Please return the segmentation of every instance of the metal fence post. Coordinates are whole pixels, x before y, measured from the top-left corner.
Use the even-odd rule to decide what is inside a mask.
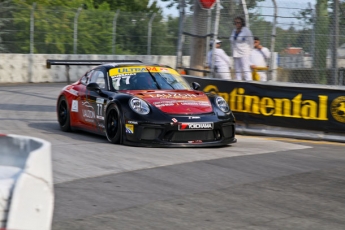
[[[30,18],[30,50],[29,61],[29,65],[28,72],[29,70],[28,77],[28,82],[32,82],[33,70],[33,62],[34,44],[34,15],[36,4],[36,2],[35,1],[32,5],[32,8]]]
[[[120,11],[119,9],[118,9],[115,14],[113,20],[113,32],[112,47],[112,54],[115,54],[116,48],[116,35],[117,19],[119,15]]]
[[[77,37],[78,33],[77,35],[78,25],[78,18],[80,13],[82,9],[82,7],[79,7],[76,13],[74,20],[74,39],[73,48],[74,52],[72,53],[76,54],[77,52]]]
[[[275,46],[276,32],[277,16],[278,12],[277,8],[277,4],[275,0],[272,0],[272,1],[274,5],[274,19],[272,28],[271,43],[271,50],[270,48],[271,56],[269,68],[269,79],[267,80],[273,80],[273,66],[275,62],[275,57],[274,52]],[[274,80],[276,80],[275,78]]]
[[[34,2],[32,6],[31,14],[30,19],[30,54],[33,54],[34,52],[34,13],[36,5],[36,2]]]
[[[147,51],[147,55],[151,55],[151,38],[152,28],[152,24],[153,20],[156,15],[156,13],[154,13],[149,21],[148,28],[148,40]]]
[[[330,84],[335,85],[337,84],[338,78],[338,55],[337,48],[338,50],[339,36],[339,20],[338,16],[339,8],[339,2],[338,0],[334,0],[333,3],[333,30],[332,49],[332,75]]]
[[[177,47],[176,64],[176,69],[181,68],[182,68],[182,51],[183,35],[183,31],[185,12],[185,0],[180,0],[179,5],[179,23],[178,40]]]
[[[246,0],[242,0],[243,10],[245,15],[246,27],[250,28],[249,23],[249,15],[247,7]]]
[[[211,34],[212,18],[212,9],[209,9],[207,13],[208,13],[207,18],[207,26],[206,31],[207,35],[210,35]],[[205,50],[205,54],[206,60],[207,62],[207,55],[210,48],[210,43],[212,39],[212,37],[211,36],[207,36],[206,39]],[[209,63],[207,64],[212,64],[210,63]]]
[[[216,77],[215,74],[214,69],[215,57],[214,53],[215,53],[216,46],[216,42],[218,35],[219,24],[220,14],[220,0],[217,0],[216,3],[216,12],[214,28],[214,34],[212,46],[212,61],[210,71],[211,71],[211,75],[214,79]]]

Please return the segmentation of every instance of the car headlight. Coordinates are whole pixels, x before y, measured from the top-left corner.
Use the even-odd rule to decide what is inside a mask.
[[[132,110],[139,114],[144,115],[148,114],[150,111],[149,105],[143,100],[139,98],[133,97],[129,102],[129,104]]]
[[[216,100],[216,105],[217,105],[219,109],[225,113],[230,111],[230,109],[227,103],[224,99],[223,97],[217,96],[215,102]]]

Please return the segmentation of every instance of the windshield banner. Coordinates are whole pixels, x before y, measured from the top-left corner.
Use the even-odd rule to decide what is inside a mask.
[[[168,73],[176,75],[178,75],[178,73],[173,69],[167,67],[151,66],[125,66],[127,67],[122,67],[114,68],[109,70],[109,76],[113,77],[114,76],[126,74],[132,74],[146,72],[153,72]]]

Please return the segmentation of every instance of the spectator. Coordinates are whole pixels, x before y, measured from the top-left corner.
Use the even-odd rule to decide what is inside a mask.
[[[242,75],[244,75],[244,80],[252,80],[252,75],[250,67],[249,59],[251,51],[253,48],[253,38],[252,33],[249,28],[245,27],[245,20],[241,17],[236,17],[234,20],[234,24],[236,28],[231,32],[230,40],[232,47],[232,53],[234,61],[234,65],[236,77],[237,80],[243,80]]]
[[[268,60],[271,56],[270,52],[268,48],[262,46],[259,38],[258,37],[254,37],[254,48],[251,52],[250,59],[250,66],[253,72],[253,75],[257,73],[259,75],[260,79],[257,80],[263,81],[267,81],[267,76],[266,71],[268,68]]]
[[[216,78],[226,79],[230,80],[231,79],[230,74],[230,66],[231,66],[229,57],[221,47],[221,41],[217,39],[216,41],[214,53],[214,68],[212,68],[212,55],[213,41],[210,42],[210,50],[208,51],[207,58],[207,63],[210,69],[214,71]]]

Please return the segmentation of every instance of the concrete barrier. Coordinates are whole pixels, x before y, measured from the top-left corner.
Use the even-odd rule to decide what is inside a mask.
[[[172,67],[176,67],[176,56],[152,55],[79,55],[57,54],[0,54],[0,83],[27,83],[31,82],[35,83],[46,82],[66,82],[66,66],[55,66],[50,69],[46,69],[46,59],[65,60],[140,60],[144,62],[164,64]],[[69,74],[70,72],[71,81],[77,81],[90,67],[88,66],[70,66]],[[182,60],[183,66],[189,66],[190,56],[183,56]]]
[[[13,135],[0,135],[0,228],[11,230],[12,229],[19,230],[24,229],[47,230],[51,229],[54,201],[54,197],[52,175],[51,144],[44,140],[25,136]]]

